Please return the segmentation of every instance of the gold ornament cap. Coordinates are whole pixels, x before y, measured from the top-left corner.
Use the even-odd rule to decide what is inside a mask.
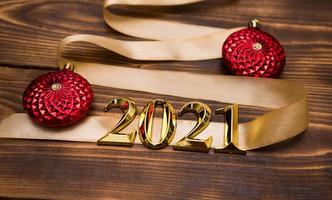
[[[248,28],[256,28],[260,29],[261,27],[260,21],[256,18],[254,19],[252,19],[248,24]]]

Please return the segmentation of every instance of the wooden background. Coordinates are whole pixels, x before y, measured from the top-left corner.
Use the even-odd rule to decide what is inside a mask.
[[[171,20],[220,27],[230,27],[246,25],[249,19],[257,17],[263,22],[263,29],[277,37],[287,50],[287,64],[281,78],[296,81],[307,89],[309,94],[310,125],[304,134],[285,142],[255,151],[249,151],[246,156],[222,154],[173,151],[171,147],[157,151],[149,150],[141,145],[136,145],[132,148],[101,146],[91,143],[86,143],[0,139],[0,198],[59,199],[217,199],[332,199],[332,111],[331,107],[332,91],[332,0],[258,0],[210,0],[206,2],[187,6],[162,8],[158,7],[115,8],[116,12],[127,15],[140,16],[151,16]],[[0,0],[0,120],[15,112],[23,112],[21,104],[21,95],[28,83],[38,75],[54,69],[57,65],[56,50],[59,41],[66,36],[77,33],[89,33],[99,35],[111,36],[122,39],[131,39],[107,27],[102,18],[102,1],[88,0],[67,1],[63,0]],[[224,73],[219,60],[191,62],[152,62],[134,61],[92,46],[81,45],[72,52],[71,57],[97,62],[117,64],[133,67],[187,71],[202,73]],[[160,97],[173,101],[177,109],[190,99],[93,86],[96,95],[91,115],[99,115],[106,100],[115,96],[123,96],[133,98],[138,104],[140,109],[150,100]],[[261,108],[240,107],[241,121],[247,121],[264,112]],[[217,107],[217,102],[207,102],[213,107]]]

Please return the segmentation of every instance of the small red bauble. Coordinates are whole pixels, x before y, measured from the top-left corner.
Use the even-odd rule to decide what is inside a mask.
[[[223,45],[222,50],[222,55],[224,64],[231,73],[235,75],[247,76],[260,77],[278,77],[282,71],[283,67],[284,67],[286,58],[284,49],[278,41],[274,37],[258,28],[258,20],[253,20],[249,25],[249,27],[233,33],[227,38]]]
[[[23,95],[23,106],[34,121],[41,125],[52,127],[63,127],[74,123],[81,119],[88,111],[93,99],[93,92],[88,81],[78,74],[64,68],[63,70],[55,72],[49,72],[38,77],[29,84]]]

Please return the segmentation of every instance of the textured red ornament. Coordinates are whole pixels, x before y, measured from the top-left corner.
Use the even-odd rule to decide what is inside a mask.
[[[88,81],[78,74],[64,68],[63,70],[55,72],[49,72],[38,77],[29,84],[23,95],[23,106],[33,120],[42,125],[53,127],[63,127],[74,123],[82,118],[88,111],[93,99],[93,92]]]
[[[286,59],[284,50],[280,43],[271,35],[257,28],[246,28],[239,31],[232,33],[226,40],[223,45],[222,50],[222,55],[224,64],[232,74],[237,75],[259,77],[278,77],[280,74],[285,64]]]

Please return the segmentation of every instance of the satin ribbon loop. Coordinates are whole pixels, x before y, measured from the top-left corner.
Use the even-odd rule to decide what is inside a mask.
[[[115,5],[145,5],[168,6],[183,5],[202,1],[203,0],[106,0],[104,7],[104,19],[108,25],[118,31],[131,36],[149,39],[157,41],[127,41],[92,35],[80,34],[67,37],[61,41],[58,51],[59,67],[68,62],[74,63],[79,73],[93,84],[109,87],[140,91],[197,99],[202,99],[253,106],[269,108],[273,110],[249,122],[238,124],[238,140],[237,147],[242,150],[250,150],[273,144],[293,137],[305,130],[308,125],[307,94],[303,88],[294,82],[274,79],[242,77],[219,75],[205,75],[183,72],[140,69],[95,63],[86,63],[65,59],[62,55],[64,48],[72,42],[88,42],[135,60],[166,60],[189,61],[221,58],[221,46],[224,40],[232,33],[241,28],[225,29],[151,19],[144,19],[121,16],[110,13],[108,7]],[[0,122],[0,137],[67,140],[80,141],[91,141],[97,137],[91,134],[99,130],[102,134],[105,127],[105,118],[91,117],[74,127],[65,129],[56,134],[52,134],[52,130],[48,130],[35,126],[23,116],[15,114]],[[214,123],[212,134],[214,138],[223,138],[215,127],[223,127],[218,123]],[[192,127],[192,124],[179,120],[178,127]],[[16,124],[25,124],[29,126],[20,126]],[[178,139],[185,135],[177,135]],[[77,135],[72,133],[77,130]],[[16,123],[17,119],[21,123]]]

